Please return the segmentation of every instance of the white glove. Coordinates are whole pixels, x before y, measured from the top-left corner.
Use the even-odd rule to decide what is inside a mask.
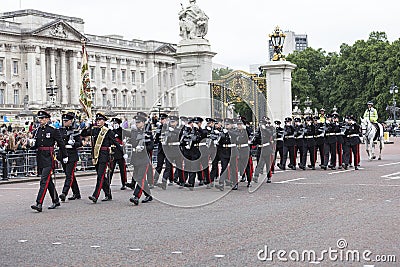
[[[210,128],[212,127],[207,126],[206,129],[209,131],[213,130]]]
[[[68,161],[68,157],[64,158],[63,159],[63,163],[65,163],[65,165]]]
[[[169,129],[169,131],[173,132],[174,130],[174,128],[172,127],[167,128]]]
[[[71,149],[73,147],[70,145],[66,145],[65,148]]]
[[[69,140],[68,141],[69,146],[70,145],[74,145],[75,141],[76,140],[71,139]]]
[[[126,161],[128,159],[128,155],[126,154],[124,154],[123,157]]]
[[[89,120],[85,122],[85,127],[88,128],[89,128],[92,123],[91,124],[91,120]]]
[[[227,129],[223,129],[223,133],[226,133],[224,134],[228,133],[228,130]]]
[[[114,129],[117,129],[121,126],[119,124],[115,124],[114,127]]]
[[[220,132],[218,130],[214,130],[214,133],[219,134]]]
[[[115,129],[114,128],[111,124],[107,126],[109,127],[108,128],[111,130]]]
[[[144,150],[144,146],[137,146],[136,149],[137,152],[140,152]]]

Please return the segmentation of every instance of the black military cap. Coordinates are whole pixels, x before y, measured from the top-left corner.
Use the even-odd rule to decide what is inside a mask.
[[[186,122],[190,123],[193,123],[194,122],[194,118],[192,117],[188,117],[187,119],[189,120]]]
[[[311,121],[312,119],[312,117],[310,116],[306,116],[305,119],[307,121]]]
[[[294,120],[294,122],[301,122],[301,118],[296,117]]]
[[[273,124],[280,125],[281,123],[281,121],[277,120],[273,122],[275,123]]]
[[[144,112],[139,112],[141,111],[137,112],[137,116],[147,117],[146,118],[149,116]]]
[[[223,121],[223,119],[221,118],[216,118],[214,119],[216,123],[222,123]]]
[[[314,116],[313,119],[315,120],[319,120],[321,118],[318,116]]]
[[[337,113],[333,113],[332,116],[334,118],[339,118],[339,114]]]
[[[161,119],[165,119],[169,116],[167,114],[163,113],[161,113],[160,116],[160,121]]]
[[[111,121],[111,122],[121,124],[122,122],[122,120],[118,118],[114,117],[116,118],[112,118]]]
[[[104,114],[100,113],[97,113],[96,116],[95,120],[102,120],[106,121],[107,119],[107,118]]]
[[[332,118],[333,117],[332,114],[326,114],[326,116],[324,117],[328,118]]]
[[[216,122],[216,120],[212,118],[207,118],[205,119],[207,123]]]
[[[353,115],[349,115],[348,118],[350,120],[356,121],[354,120],[356,120],[354,116]]]
[[[194,117],[193,120],[194,123],[202,123],[203,121],[204,120],[200,117]]]
[[[37,113],[37,117],[40,118],[50,118],[51,116],[49,113],[43,110],[41,110]]]
[[[264,117],[263,115],[262,120],[266,121],[270,121],[269,117],[265,116]]]
[[[187,122],[188,120],[189,119],[185,116],[181,116],[180,119],[182,121]]]
[[[178,121],[179,119],[179,117],[172,115],[168,117],[171,122],[174,121]]]
[[[233,124],[233,120],[229,118],[225,118],[224,121],[225,124]]]
[[[146,117],[138,115],[137,115],[134,117],[136,123],[137,122],[144,122],[148,119]]]
[[[285,120],[285,122],[291,122],[292,120],[292,118],[290,117],[286,117]]]
[[[73,112],[69,112],[67,113],[62,115],[62,120],[64,121],[73,120],[75,118],[75,114]]]
[[[240,119],[233,119],[233,123],[236,124],[243,124],[243,121]]]

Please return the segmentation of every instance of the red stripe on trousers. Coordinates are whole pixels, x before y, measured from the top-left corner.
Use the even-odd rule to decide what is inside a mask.
[[[149,164],[147,164],[146,169],[145,173],[144,171],[144,176],[142,178],[142,183],[137,197],[140,198],[142,194],[145,181],[147,172],[148,170]]]
[[[74,165],[74,167],[71,174],[71,178],[70,187],[72,187],[73,182],[75,178],[75,172],[74,174],[77,162],[75,162]]]
[[[100,191],[102,188],[103,183],[104,179],[108,164],[108,162],[106,162],[106,168],[104,170],[103,174],[102,174],[100,183],[97,193],[96,191],[96,195],[95,198],[97,199],[99,197],[100,193]]]
[[[51,168],[49,175],[47,177],[46,184],[41,197],[40,200],[40,204],[44,203],[43,202],[43,200],[47,191],[50,179],[51,179],[52,170]]]

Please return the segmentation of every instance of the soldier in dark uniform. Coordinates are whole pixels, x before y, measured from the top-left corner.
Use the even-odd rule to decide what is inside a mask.
[[[238,165],[239,177],[243,177],[246,176],[247,180],[247,187],[250,187],[252,179],[253,173],[252,162],[249,143],[250,143],[249,137],[250,133],[250,128],[249,130],[245,127],[244,122],[240,119],[234,119],[234,123],[238,126],[235,134],[236,138],[235,142],[238,152]],[[237,181],[232,190],[238,190],[238,184]]]
[[[325,123],[320,121],[320,117],[318,116],[314,116],[315,133],[314,137],[315,143],[315,154],[314,158],[316,162],[317,158],[317,151],[319,151],[320,159],[320,165],[318,166],[322,167],[324,160],[324,148],[325,128]],[[313,164],[315,167],[315,163],[308,166],[311,169]]]
[[[195,165],[194,161],[199,158],[200,153],[197,147],[194,146],[198,138],[196,134],[196,131],[193,126],[194,122],[194,118],[189,118],[187,123],[182,130],[180,144],[181,145],[182,153],[184,157],[184,176],[188,178],[186,183],[184,183],[184,187],[188,187],[191,192],[194,188],[194,185],[197,171],[199,167]]]
[[[345,142],[343,148],[344,152],[343,163],[343,168],[347,170],[348,167],[350,163],[350,156],[351,150],[353,154],[355,170],[358,170],[359,162],[359,157],[360,159],[359,152],[360,150],[359,145],[361,141],[359,136],[361,131],[360,132],[361,127],[356,123],[354,116],[349,116],[348,122],[346,126],[345,127],[345,131],[344,133],[346,137]]]
[[[60,205],[59,198],[55,186],[51,177],[55,162],[54,147],[56,141],[60,151],[61,157],[64,163],[68,163],[68,158],[64,142],[58,129],[53,127],[48,124],[51,115],[45,111],[41,110],[37,114],[40,124],[38,128],[33,131],[34,143],[31,149],[37,149],[37,155],[36,153],[37,160],[38,174],[41,174],[40,186],[35,205],[32,205],[31,208],[41,213],[43,201],[48,188],[52,201],[52,205],[47,208],[54,209]]]
[[[122,146],[115,140],[114,132],[105,126],[105,122],[107,121],[107,117],[101,113],[96,113],[96,126],[89,124],[86,128],[81,131],[81,136],[91,136],[93,139],[92,146],[93,154],[93,159],[95,167],[97,174],[97,180],[95,189],[92,195],[88,197],[93,203],[96,203],[100,195],[101,188],[105,192],[105,198],[101,201],[107,201],[112,200],[109,177],[108,178],[106,172],[111,162],[110,153],[111,146],[114,145],[116,149],[122,151]]]
[[[289,157],[290,161],[288,167],[294,170],[296,169],[295,162],[295,146],[296,142],[295,141],[294,134],[295,130],[293,125],[292,124],[292,118],[288,117],[286,119],[285,117],[284,135],[284,139],[283,156],[280,161],[277,165],[280,169],[284,170],[286,169],[286,165],[288,153],[289,153]]]
[[[275,166],[275,162],[277,158],[278,152],[280,158],[283,158],[283,136],[284,130],[281,126],[281,121],[278,120],[274,122],[275,126],[275,128],[276,140],[275,138],[276,146],[274,156],[274,161],[272,165],[272,171],[274,171]]]
[[[208,135],[208,130],[202,128],[202,124],[204,120],[200,117],[194,117],[194,127],[196,138],[194,145],[196,149],[197,147],[196,153],[199,153],[193,158],[199,163],[196,163],[198,169],[197,173],[197,177],[199,181],[199,186],[202,186],[207,183],[210,179],[210,174],[208,165],[209,159],[209,150],[207,141]]]
[[[324,159],[323,163],[321,167],[322,169],[326,170],[327,168],[328,167],[334,170],[336,169],[335,164],[336,166],[336,143],[337,141],[336,134],[340,128],[332,121],[332,117],[331,113],[326,115],[325,128],[324,151]]]
[[[146,118],[142,116],[135,116],[137,130],[133,130],[129,141],[132,147],[133,154],[131,158],[131,163],[134,167],[135,171],[134,178],[136,185],[133,195],[129,201],[138,206],[140,197],[144,192],[145,198],[141,203],[145,203],[153,200],[150,190],[148,182],[146,178],[149,169],[153,169],[152,168],[151,158],[149,156],[148,151],[152,150],[154,146],[153,136],[146,131],[145,126]]]
[[[166,131],[167,125],[167,119],[168,115],[164,113],[160,113],[160,121],[155,125],[157,125],[155,133],[154,142],[155,145],[157,145],[157,164],[155,169],[154,178],[154,185],[158,184],[159,177],[161,174],[162,169],[165,162],[165,154],[163,148],[163,144],[165,136],[164,135]],[[170,181],[172,184],[173,180],[173,177],[170,177]],[[149,185],[152,187],[153,184]]]
[[[211,188],[214,184],[214,180],[218,178],[220,174],[219,169],[219,163],[221,160],[221,154],[223,150],[219,144],[220,139],[222,136],[221,134],[223,130],[222,125],[222,121],[224,121],[220,118],[215,118],[214,126],[213,127],[210,134],[210,139],[212,140],[213,146],[216,151],[215,156],[212,160],[211,164],[210,179],[211,181],[210,186]]]
[[[236,148],[236,144],[233,143],[231,138],[232,132],[232,128],[233,120],[229,118],[225,118],[224,121],[225,125],[225,129],[218,133],[220,135],[218,139],[217,145],[220,149],[221,169],[221,173],[218,185],[214,186],[221,191],[225,190],[224,189],[224,184],[228,184],[232,185],[231,180],[228,178],[234,179],[238,176],[231,172],[237,171],[236,159],[237,153]],[[231,170],[229,170],[228,165],[230,165]],[[232,174],[235,176],[231,178]]]
[[[127,154],[124,154],[122,150],[115,149],[115,147],[111,145],[112,157],[112,161],[110,167],[110,184],[111,184],[116,165],[118,164],[119,169],[120,173],[121,183],[121,190],[125,190],[126,189],[127,177],[127,168],[126,164]],[[123,147],[123,134],[121,126],[122,120],[118,118],[112,118],[111,121],[113,128],[113,133],[116,141]]]
[[[179,141],[180,128],[178,125],[179,118],[176,116],[168,116],[169,123],[168,121],[168,127],[164,131],[163,136],[164,134],[164,139],[163,150],[165,154],[165,169],[163,174],[162,183],[156,184],[164,190],[166,190],[167,180],[173,181],[176,173],[178,178],[181,173],[183,168],[182,163],[182,154],[179,147],[180,142]],[[175,171],[173,164],[176,166]]]
[[[344,134],[344,127],[343,122],[339,122],[339,114],[337,113],[333,113],[333,120],[336,125],[338,128],[338,132],[336,133],[337,143],[336,151],[338,159],[338,169],[342,169],[343,161],[343,154]]]
[[[77,149],[82,146],[82,143],[79,130],[74,128],[75,113],[71,112],[62,115],[63,127],[60,128],[60,132],[64,142],[68,157],[68,162],[64,163],[60,157],[61,153],[58,154],[58,160],[62,162],[63,169],[66,175],[66,177],[62,191],[62,194],[59,195],[60,200],[64,202],[70,188],[72,189],[73,195],[67,199],[71,200],[80,199],[81,196],[78,184],[76,180],[75,173],[76,165],[79,159]]]
[[[215,159],[217,151],[217,149],[214,143],[218,136],[214,132],[214,128],[216,121],[215,119],[211,118],[206,118],[206,125],[205,129],[204,129],[207,135],[206,144],[207,150],[206,148],[207,158],[207,168],[205,169],[206,175],[206,181],[205,179],[206,188],[209,189],[213,186],[213,181],[211,177],[211,172],[208,164],[211,159],[211,162]]]
[[[267,174],[267,183],[271,183],[272,171],[272,165],[274,161],[273,157],[274,155],[275,145],[273,141],[275,136],[275,130],[273,126],[272,127],[268,117],[264,117],[259,123],[260,127],[258,129],[255,134],[254,142],[260,150],[260,155],[259,160],[256,167],[254,175],[254,182],[257,183],[259,178],[259,176],[265,165]]]
[[[304,127],[302,123],[301,118],[296,118],[294,119],[295,125],[294,124],[295,130],[295,138],[296,142],[295,149],[295,161],[296,163],[297,156],[297,152],[299,152],[300,159],[298,164],[299,168],[305,170],[305,166],[304,166],[300,163],[303,161],[303,157],[304,137]]]
[[[304,128],[304,138],[303,149],[302,151],[303,155],[301,159],[300,165],[303,170],[305,170],[305,168],[307,160],[307,151],[310,155],[310,163],[309,167],[313,170],[315,170],[315,142],[314,138],[315,134],[315,126],[313,122],[312,116],[308,116],[305,118],[306,122]]]

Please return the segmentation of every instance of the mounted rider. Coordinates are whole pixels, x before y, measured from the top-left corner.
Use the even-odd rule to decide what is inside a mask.
[[[365,110],[363,118],[368,120],[373,123],[377,123],[378,119],[378,114],[377,110],[373,107],[373,103],[372,101],[368,101],[367,104],[368,108]]]

